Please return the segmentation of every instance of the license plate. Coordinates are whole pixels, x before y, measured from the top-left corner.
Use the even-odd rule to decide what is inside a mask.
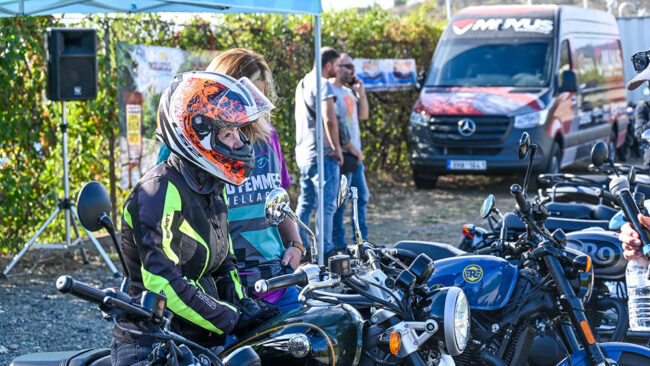
[[[452,170],[486,170],[486,160],[447,160],[447,169]]]

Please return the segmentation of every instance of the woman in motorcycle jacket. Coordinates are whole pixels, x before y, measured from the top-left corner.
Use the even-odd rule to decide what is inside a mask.
[[[242,127],[242,131],[251,141],[256,157],[256,163],[248,183],[238,186],[226,185],[229,214],[229,227],[241,280],[248,293],[259,297],[279,307],[283,313],[301,305],[298,299],[299,290],[294,286],[259,295],[253,291],[255,282],[260,279],[266,279],[292,271],[297,268],[306,250],[301,240],[294,222],[286,218],[278,227],[270,226],[265,220],[264,205],[267,195],[276,187],[288,188],[291,183],[278,136],[271,122],[272,117],[268,114],[258,122]],[[235,78],[248,77],[272,102],[276,96],[273,77],[269,66],[260,54],[244,48],[234,48],[220,54],[213,59],[205,71],[224,73]],[[158,159],[158,163],[167,159],[170,151],[162,145]]]
[[[277,308],[270,307],[261,301],[248,298],[239,280],[232,243],[228,234],[227,203],[225,196],[225,183],[240,185],[248,178],[254,166],[255,156],[249,141],[238,129],[255,121],[274,107],[248,78],[235,79],[226,75],[210,72],[190,72],[176,76],[160,98],[157,135],[172,152],[168,160],[158,165],[141,178],[124,204],[121,248],[130,274],[129,295],[138,297],[146,290],[158,293],[163,292],[167,299],[167,308],[174,313],[171,330],[205,347],[223,344],[226,333],[242,334],[278,314]],[[152,349],[154,338],[129,330],[139,328],[137,323],[121,322],[114,329],[111,350],[114,365],[128,365],[145,360]]]

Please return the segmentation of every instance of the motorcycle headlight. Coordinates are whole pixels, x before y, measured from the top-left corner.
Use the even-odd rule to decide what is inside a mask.
[[[410,117],[410,121],[411,123],[416,125],[427,126],[430,117],[427,114],[423,113],[418,113],[414,111],[413,110]]]
[[[544,109],[542,110],[522,115],[515,116],[514,123],[514,127],[522,129],[535,127],[543,124],[546,122],[546,118],[548,113],[548,109]]]
[[[464,350],[469,340],[470,318],[470,311],[467,298],[463,291],[459,288],[454,288],[458,290],[458,296],[454,299],[448,296],[447,301],[451,304],[448,306],[453,306],[453,328],[455,341],[460,354]],[[447,327],[447,322],[445,322],[445,327]]]
[[[446,287],[441,289],[429,297],[427,304],[430,304],[420,311],[418,318],[421,320],[425,318],[433,319],[439,324],[443,324],[439,331],[432,337],[434,345],[440,345],[440,351],[451,356],[455,356],[461,354],[464,350],[468,342],[470,333],[470,310],[468,300],[461,288],[455,287]]]

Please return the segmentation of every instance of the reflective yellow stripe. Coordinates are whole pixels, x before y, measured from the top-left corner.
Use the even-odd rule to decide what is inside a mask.
[[[237,270],[238,269],[234,269],[230,271],[231,277],[234,283],[236,292],[240,300],[244,298],[240,279]]]
[[[133,228],[132,220],[131,215],[128,209],[128,204],[127,207],[125,207],[123,215],[125,221],[129,227]]]
[[[198,278],[202,277],[208,265],[209,259],[209,255],[210,251],[207,245],[203,239],[191,226],[185,219],[181,224],[179,230],[186,235],[194,239],[201,244],[205,248],[206,252],[206,256],[204,266],[202,271]]]
[[[143,267],[141,267],[141,271],[144,285],[147,290],[159,293],[163,291],[167,299],[167,307],[175,314],[185,319],[190,322],[203,328],[214,332],[218,334],[223,334],[223,331],[217,328],[199,314],[184,303],[176,293],[170,284],[168,280],[161,276],[156,275],[149,272]],[[215,300],[218,303],[227,307],[234,312],[238,310],[233,306],[227,303]]]
[[[161,223],[162,235],[162,248],[167,257],[175,263],[173,264],[179,264],[179,259],[173,251],[171,247],[171,242],[173,235],[171,229],[174,213],[176,211],[180,211],[182,206],[179,193],[176,187],[170,182],[168,182],[166,194],[163,211],[163,215]]]

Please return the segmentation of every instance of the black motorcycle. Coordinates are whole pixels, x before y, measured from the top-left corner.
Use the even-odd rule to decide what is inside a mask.
[[[64,292],[98,305],[104,318],[119,327],[119,322],[126,321],[141,325],[141,330],[121,328],[125,331],[140,335],[144,334],[153,337],[158,341],[148,359],[140,366],[261,366],[260,357],[249,347],[240,348],[222,360],[209,350],[173,332],[169,328],[173,313],[166,309],[166,296],[145,290],[139,302],[124,291],[128,282],[128,276],[124,277],[122,290],[111,288],[101,290],[67,276],[60,276],[56,282],[57,291]],[[90,182],[83,187],[78,197],[77,204],[80,222],[90,231],[96,231],[103,227],[109,232],[118,253],[120,253],[115,236],[113,223],[106,213],[110,211],[110,199],[104,186],[97,182]],[[111,366],[110,350],[106,348],[70,351],[38,353],[22,355],[13,360],[10,366]]]
[[[454,365],[450,355],[458,355],[464,350],[469,334],[469,308],[464,294],[457,286],[433,290],[425,285],[433,269],[433,261],[424,255],[417,258],[407,267],[385,273],[381,266],[381,260],[391,260],[383,255],[381,251],[363,243],[351,248],[351,255],[340,255],[331,257],[326,268],[313,263],[300,266],[295,273],[258,281],[254,287],[260,293],[296,285],[301,287],[299,299],[304,305],[283,315],[252,331],[223,352],[222,356],[228,355],[242,346],[250,346],[258,353],[265,364],[300,365]],[[282,188],[270,192],[266,205],[266,216],[269,223],[277,225],[288,216],[309,233],[311,238],[312,261],[317,262],[318,253],[313,234],[295,215],[289,207],[289,196]],[[348,191],[346,181],[342,179],[340,203]]]

